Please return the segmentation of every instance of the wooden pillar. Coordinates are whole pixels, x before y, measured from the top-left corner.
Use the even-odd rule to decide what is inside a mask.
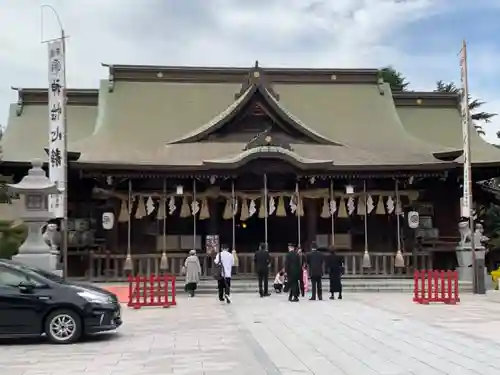
[[[307,240],[306,247],[307,251],[310,251],[312,242],[316,241],[317,230],[319,213],[318,208],[318,201],[315,199],[304,199],[305,212],[304,212],[306,223],[306,236]]]

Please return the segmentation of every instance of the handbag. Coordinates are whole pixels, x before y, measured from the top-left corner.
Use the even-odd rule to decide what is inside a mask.
[[[220,262],[218,263],[215,262],[215,258],[214,260],[212,270],[212,275],[215,280],[220,280],[222,277],[222,262],[219,255],[219,258]]]

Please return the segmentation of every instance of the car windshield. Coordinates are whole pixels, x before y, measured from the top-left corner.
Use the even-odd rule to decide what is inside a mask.
[[[34,267],[24,265],[16,263],[16,266],[22,270],[27,272],[34,273],[37,275],[54,282],[59,283],[63,283],[64,279],[61,277],[53,273]]]

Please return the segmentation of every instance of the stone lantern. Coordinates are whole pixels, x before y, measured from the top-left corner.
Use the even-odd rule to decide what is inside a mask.
[[[15,184],[7,184],[8,188],[10,192],[19,194],[21,202],[19,216],[28,228],[28,234],[26,240],[20,247],[17,255],[12,258],[16,261],[51,272],[57,273],[58,256],[45,241],[42,233],[42,229],[50,219],[55,217],[49,212],[48,205],[49,195],[60,193],[55,183],[51,182],[42,168],[42,161],[36,160],[32,162],[32,167],[19,183]]]

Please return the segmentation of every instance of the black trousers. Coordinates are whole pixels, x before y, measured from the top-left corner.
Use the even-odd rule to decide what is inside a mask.
[[[268,293],[268,272],[259,272],[258,275],[258,283],[259,293],[261,296],[269,294]]]
[[[300,277],[299,279],[299,283],[300,293],[303,298],[305,295],[305,286],[303,277]]]
[[[275,293],[279,293],[283,292],[283,286],[284,286],[283,284],[275,283],[274,286],[274,290],[277,292]]]
[[[299,297],[299,280],[297,279],[289,279],[288,283],[289,291],[289,300],[296,299]]]
[[[230,295],[231,279],[232,278],[220,278],[218,281],[218,296],[220,301],[224,301],[224,296],[225,294]]]
[[[312,299],[316,299],[317,296],[321,301],[322,297],[322,278],[320,277],[311,277],[312,297]]]

